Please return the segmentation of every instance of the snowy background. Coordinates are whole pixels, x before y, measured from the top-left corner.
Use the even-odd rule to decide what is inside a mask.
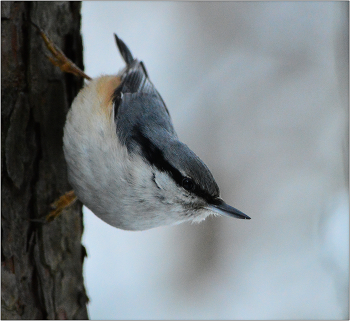
[[[205,162],[213,173],[225,201],[253,218],[248,221],[213,216],[200,224],[185,224],[138,232],[129,232],[110,227],[85,208],[83,241],[88,253],[84,268],[86,287],[91,301],[88,307],[91,319],[348,319],[349,219],[348,172],[348,2],[94,2],[86,1],[82,7],[82,28],[86,74],[92,77],[116,73],[125,66],[114,42],[113,32],[122,38],[136,57],[144,61],[151,79],[167,104],[180,139],[190,146]]]

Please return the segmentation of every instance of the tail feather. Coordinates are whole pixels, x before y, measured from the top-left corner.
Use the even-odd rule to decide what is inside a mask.
[[[112,98],[114,105],[114,116],[117,120],[119,107],[127,100],[129,103],[133,101],[147,101],[147,97],[154,96],[160,100],[164,108],[166,113],[170,116],[165,104],[158,92],[150,80],[147,71],[143,62],[134,58],[126,44],[115,34],[114,34],[117,46],[123,58],[127,65],[118,75],[121,80],[120,84],[114,91]],[[129,107],[133,109],[137,107]]]
[[[130,65],[134,60],[134,58],[129,49],[121,39],[115,34],[114,34],[117,45],[120,52],[123,58],[127,65]]]

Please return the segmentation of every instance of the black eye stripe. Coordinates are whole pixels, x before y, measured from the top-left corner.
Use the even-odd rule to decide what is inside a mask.
[[[181,186],[183,177],[181,173],[174,167],[165,159],[162,151],[156,146],[146,137],[143,134],[140,130],[138,126],[134,126],[133,130],[132,139],[139,144],[142,150],[142,153],[148,162],[159,170],[164,172],[168,172],[173,178],[177,184]]]
[[[209,203],[214,201],[216,197],[213,196],[196,184],[192,178],[184,176],[173,166],[165,159],[162,151],[156,146],[145,136],[143,134],[139,128],[139,126],[134,126],[133,130],[132,139],[137,142],[141,149],[142,149],[142,153],[150,165],[154,166],[159,170],[168,173],[174,180],[177,185],[200,197],[204,199]],[[187,189],[182,185],[185,179],[187,184],[190,181],[193,186],[191,189]]]

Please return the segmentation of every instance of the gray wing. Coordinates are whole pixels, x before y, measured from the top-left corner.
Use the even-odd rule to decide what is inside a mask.
[[[135,135],[141,132],[159,142],[170,139],[178,139],[174,129],[169,115],[161,99],[157,95],[150,93],[140,93],[127,93],[122,95],[115,120],[117,128],[117,134],[120,141],[125,144],[129,151],[132,151],[134,147]]]
[[[116,89],[113,95],[114,115],[117,128],[117,134],[120,140],[127,146],[128,150],[133,150],[133,137],[138,130],[155,138],[163,139],[167,136],[177,138],[169,113],[163,100],[157,90],[149,79],[147,71],[142,61],[134,59],[129,49],[122,40],[115,35],[116,41],[121,54],[127,65],[121,76],[121,83]]]

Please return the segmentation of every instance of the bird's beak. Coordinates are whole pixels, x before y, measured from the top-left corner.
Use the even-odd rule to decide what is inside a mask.
[[[208,205],[208,209],[219,214],[237,218],[240,219],[251,219],[251,218],[242,212],[235,208],[225,203],[221,198],[217,198],[213,203]]]

